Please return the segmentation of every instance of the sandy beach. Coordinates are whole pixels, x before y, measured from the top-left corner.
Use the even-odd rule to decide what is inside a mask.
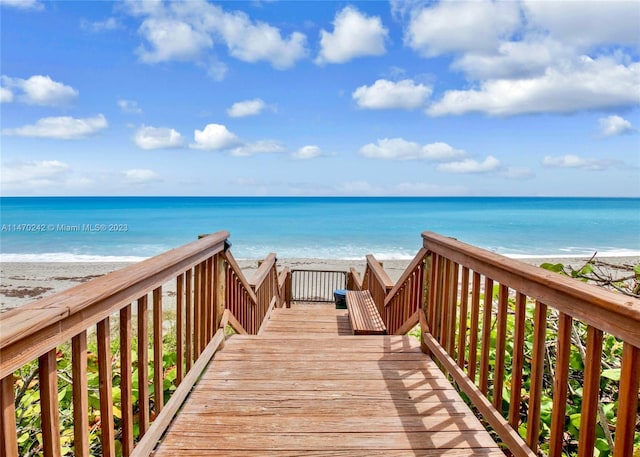
[[[0,265],[0,312],[23,305],[35,300],[51,295],[121,268],[129,264],[125,263],[48,263],[26,262],[24,263],[4,263]],[[305,259],[278,259],[278,268],[317,270],[335,270],[348,271],[350,267],[355,267],[361,274],[365,267],[365,260]],[[560,263],[578,268],[586,262],[587,258],[531,258],[518,260],[537,266],[545,262]],[[386,271],[394,282],[401,276],[410,260],[384,260],[383,264]],[[640,263],[640,257],[614,257],[610,258],[599,258],[599,260],[615,265],[627,264],[634,265]],[[258,260],[237,260],[248,279],[252,277],[258,266]],[[172,290],[169,286],[165,291],[168,297],[172,297]]]

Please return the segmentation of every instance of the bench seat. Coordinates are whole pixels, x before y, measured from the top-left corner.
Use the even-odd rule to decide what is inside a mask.
[[[346,301],[350,322],[354,335],[386,335],[387,331],[386,327],[378,311],[369,290],[363,291],[347,291],[346,296]]]

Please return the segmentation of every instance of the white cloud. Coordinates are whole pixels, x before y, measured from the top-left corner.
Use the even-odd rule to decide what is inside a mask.
[[[238,137],[227,129],[226,126],[219,124],[207,124],[203,130],[194,130],[194,143],[190,145],[190,148],[208,150],[223,150],[238,146],[242,143]]]
[[[155,63],[174,60],[191,60],[199,57],[204,50],[213,47],[213,42],[209,35],[193,28],[190,24],[177,20],[161,18],[149,18],[144,21],[140,27],[139,32],[150,44],[151,49],[141,45],[136,51],[143,63]]]
[[[243,12],[238,11],[233,13],[224,13],[220,26],[217,32],[221,34],[232,56],[243,61],[253,63],[260,61],[269,62],[274,68],[282,70],[293,67],[296,61],[307,56],[306,41],[306,35],[295,31],[286,39],[281,36],[279,29],[263,22],[254,22]]]
[[[307,145],[302,147],[290,155],[292,158],[298,160],[305,160],[312,159],[318,157],[322,155],[322,151],[318,146],[314,145]]]
[[[496,2],[488,0],[473,2],[461,2],[445,1],[422,9],[418,8],[413,9],[410,21],[405,32],[405,43],[424,56],[430,57],[450,52],[490,52],[496,48],[501,38],[510,36],[520,24],[519,7],[516,2]]]
[[[600,133],[602,136],[607,137],[620,135],[634,131],[634,129],[631,122],[619,116],[615,115],[612,115],[605,118],[599,118]]]
[[[640,84],[640,62],[627,65],[605,57],[594,59],[584,56],[578,64],[564,67],[549,67],[541,77],[515,80],[505,79],[484,81],[478,89],[446,91],[442,99],[428,108],[427,113],[432,116],[465,114],[471,112],[483,112],[493,115],[511,115],[548,112],[569,113],[584,110],[604,109],[636,105],[640,104],[640,93],[637,89]]]
[[[469,158],[459,161],[443,163],[440,164],[436,167],[437,171],[459,174],[484,173],[497,171],[500,167],[500,161],[492,156],[488,156],[484,161],[480,162]]]
[[[37,0],[0,0],[0,5],[9,7],[13,7],[18,9],[29,10],[44,10],[44,4]]]
[[[324,30],[320,31],[320,40],[321,50],[316,60],[317,64],[332,63],[344,63],[361,56],[375,56],[382,55],[386,52],[385,41],[388,35],[388,31],[383,25],[379,17],[369,17],[363,14],[353,7],[348,6],[336,14],[334,21],[334,29],[332,33]]]
[[[216,81],[223,81],[228,71],[228,67],[225,63],[220,61],[216,58],[212,57],[209,64],[207,68],[207,74]]]
[[[141,114],[143,110],[137,105],[139,104],[135,101],[121,99],[117,101],[117,105],[121,108],[121,110],[128,113]]]
[[[278,142],[271,140],[261,140],[253,143],[246,143],[231,150],[230,155],[238,157],[249,157],[257,154],[272,153],[281,153],[285,151],[285,148]]]
[[[234,103],[228,110],[227,108],[227,114],[231,117],[243,117],[257,115],[261,113],[267,106],[262,99],[257,98],[257,99],[243,101]]]
[[[597,171],[605,169],[607,166],[607,162],[593,159],[588,159],[580,157],[576,155],[569,154],[562,156],[545,156],[542,163],[544,167],[553,168],[572,168],[585,169],[593,171]]]
[[[34,75],[27,79],[15,78],[2,76],[3,85],[9,88],[17,89],[23,93],[17,98],[20,101],[30,105],[53,106],[58,106],[70,103],[78,97],[78,91],[62,83],[52,80],[50,76]]]
[[[338,194],[355,195],[372,195],[380,193],[378,189],[366,181],[346,181],[338,185],[336,189]]]
[[[461,185],[443,185],[428,183],[424,183],[420,182],[416,183],[412,182],[404,182],[393,186],[390,193],[395,195],[412,196],[412,195],[419,196],[423,196],[440,195],[444,196],[453,195],[463,195],[468,194],[468,189]]]
[[[44,160],[42,161],[36,161],[18,162],[3,164],[0,176],[3,185],[9,184],[19,184],[28,187],[37,187],[47,185],[51,185],[70,170],[69,165],[57,160]]]
[[[499,175],[511,179],[530,179],[535,177],[535,172],[529,168],[523,167],[504,167],[498,171]]]
[[[523,41],[506,41],[499,44],[495,52],[487,53],[467,53],[453,61],[452,68],[464,71],[468,77],[475,79],[509,79],[535,77],[544,75],[546,69],[558,62],[571,62],[574,58],[574,50],[559,42],[549,39],[541,39],[537,38]]]
[[[106,31],[115,30],[121,27],[121,26],[116,19],[112,17],[102,21],[91,22],[86,20],[82,20],[80,24],[81,28],[86,31],[94,33],[98,33]]]
[[[57,139],[78,139],[93,135],[108,127],[108,123],[104,115],[100,114],[90,118],[73,118],[68,116],[43,118],[39,120],[34,124],[16,128],[7,128],[2,130],[2,135],[29,137],[37,137]]]
[[[372,109],[403,109],[410,110],[420,108],[425,102],[432,92],[432,88],[421,84],[417,84],[412,80],[407,79],[398,82],[394,82],[383,79],[379,79],[371,86],[362,86],[358,88],[353,92],[352,97],[361,108]]]
[[[575,46],[583,48],[605,44],[623,44],[638,47],[638,22],[640,15],[640,8],[637,1],[586,1],[576,2],[524,0],[523,4],[525,13],[530,25],[546,31],[556,40]]]
[[[134,139],[135,144],[140,148],[148,150],[152,149],[173,148],[180,147],[183,143],[183,139],[180,133],[173,129],[169,128],[159,128],[148,126],[141,126],[136,132]]]
[[[461,88],[449,90],[426,111],[433,116],[462,114],[472,112],[506,116],[535,113],[571,113],[586,110],[604,110],[640,105],[640,64],[637,60],[637,52],[640,48],[638,38],[638,1],[599,2],[593,1],[546,2],[534,0],[511,2],[484,0],[472,2],[407,0],[392,2],[392,12],[405,23],[405,44],[427,58],[447,53],[453,53],[452,69],[462,71],[469,81]]]
[[[306,35],[295,31],[287,37],[283,37],[279,29],[263,22],[253,20],[243,11],[225,12],[221,7],[203,1],[175,2],[168,4],[157,2],[126,2],[128,13],[138,17],[145,17],[139,31],[149,46],[138,47],[138,53],[142,61],[149,63],[174,60],[192,60],[200,62],[203,54],[214,46],[214,42],[224,43],[230,55],[245,62],[266,61],[279,70],[292,67],[296,61],[307,56]],[[226,65],[214,62],[207,71],[214,79],[221,80],[226,72]]]
[[[455,149],[446,143],[440,142],[429,144],[422,146],[417,143],[408,141],[402,138],[396,138],[390,139],[387,138],[378,140],[377,144],[370,143],[362,147],[359,152],[362,157],[391,160],[415,160],[448,161],[453,160],[467,156],[464,151]]]
[[[152,170],[148,169],[130,169],[122,172],[122,174],[126,182],[132,184],[142,184],[161,180],[158,174]]]
[[[341,195],[362,195],[366,196],[377,195],[421,196],[446,195],[463,195],[468,194],[468,189],[462,185],[456,184],[444,185],[420,182],[403,182],[396,184],[382,185],[378,183],[374,185],[366,181],[362,180],[360,181],[348,181],[335,186],[330,194]]]
[[[3,87],[0,87],[0,103],[9,103],[13,101],[14,97],[13,93],[10,90]]]

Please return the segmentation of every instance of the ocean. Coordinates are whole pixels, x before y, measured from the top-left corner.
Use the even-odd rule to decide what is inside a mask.
[[[196,239],[199,234],[227,230],[231,233],[232,251],[237,259],[259,259],[274,251],[281,258],[363,259],[369,253],[380,259],[411,259],[421,247],[423,231],[433,231],[511,257],[587,257],[597,252],[600,257],[640,255],[640,198],[437,197],[44,197],[2,197],[0,201],[0,254],[2,262],[49,261],[75,262],[134,261],[153,256]]]

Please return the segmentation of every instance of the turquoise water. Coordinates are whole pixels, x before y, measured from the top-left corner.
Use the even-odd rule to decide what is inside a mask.
[[[232,250],[236,258],[257,259],[275,251],[280,258],[309,257],[339,259],[360,259],[371,253],[382,259],[411,259],[421,246],[421,231],[432,231],[509,256],[588,256],[597,251],[602,256],[640,255],[640,198],[464,198],[408,198],[197,197],[5,197],[0,199],[1,232],[0,249],[3,261],[66,261],[135,260],[152,256],[196,239],[199,234],[228,230],[231,234]]]

